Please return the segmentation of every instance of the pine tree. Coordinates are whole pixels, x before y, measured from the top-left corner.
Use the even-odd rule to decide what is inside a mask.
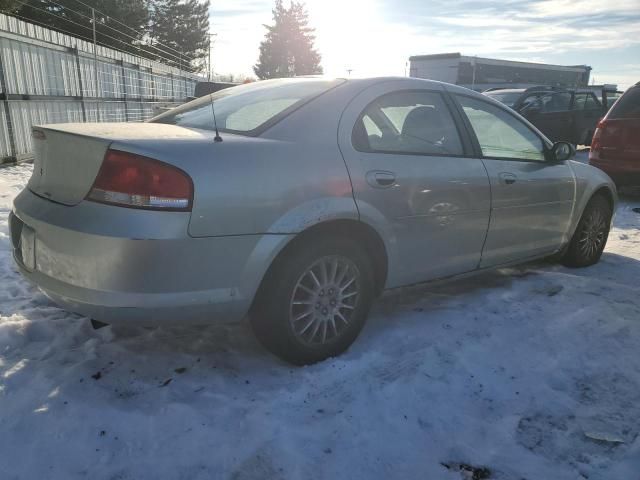
[[[29,0],[25,3],[17,0],[0,0],[0,11],[14,13],[27,20],[92,41],[93,31],[91,6],[96,9],[96,37],[98,44],[159,60],[163,63],[192,70],[203,70],[208,51],[209,9],[210,0],[83,0],[89,7],[80,4],[75,0]]]
[[[146,34],[149,16],[146,0],[84,0],[85,3],[96,9],[96,37],[99,44],[135,53]],[[91,19],[92,13],[90,8],[71,0],[31,0],[21,4],[11,12],[49,28],[92,40],[93,30]],[[0,0],[4,3],[13,4],[12,0]],[[122,23],[126,24],[130,28],[124,27]]]
[[[323,70],[320,64],[321,56],[314,47],[314,29],[308,26],[308,16],[304,3],[291,1],[289,8],[285,7],[282,0],[276,0],[273,12],[274,25],[264,25],[267,30],[265,38],[261,43],[258,63],[254,67],[254,72],[258,78],[264,79],[316,74],[321,74]]]
[[[19,0],[0,0],[0,12],[3,13],[11,13],[17,10],[20,5],[20,4]]]
[[[149,33],[152,44],[160,43],[165,47],[169,47],[174,50],[174,54],[183,57],[183,61],[174,58],[170,63],[176,66],[183,65],[200,71],[204,69],[208,52],[209,12],[210,0],[151,0],[152,7],[151,24]]]

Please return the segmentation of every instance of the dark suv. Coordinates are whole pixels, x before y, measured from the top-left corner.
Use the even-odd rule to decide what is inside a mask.
[[[640,186],[640,81],[624,93],[616,102],[602,121],[600,121],[594,135],[589,157],[590,164],[602,169],[613,179],[618,186]]]
[[[550,87],[533,87],[526,89],[502,89],[483,92],[488,96],[505,104],[517,111],[526,118],[553,141],[566,141],[575,144],[589,145],[598,122],[606,114],[606,109],[592,91],[571,90],[557,89]]]

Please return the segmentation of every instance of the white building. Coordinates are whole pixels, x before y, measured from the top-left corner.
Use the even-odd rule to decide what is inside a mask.
[[[444,54],[410,56],[410,76],[441,81],[456,84],[479,91],[497,87],[523,88],[540,85],[574,88],[584,87],[588,85],[591,67],[586,65],[572,66],[565,66],[464,56],[459,53],[448,53]]]

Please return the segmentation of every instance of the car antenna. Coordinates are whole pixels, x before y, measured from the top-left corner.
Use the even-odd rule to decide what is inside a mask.
[[[213,97],[214,96],[210,95],[210,100],[212,112],[213,116],[215,133],[214,142],[219,143],[217,142],[222,142],[223,140],[219,133],[215,112]]]

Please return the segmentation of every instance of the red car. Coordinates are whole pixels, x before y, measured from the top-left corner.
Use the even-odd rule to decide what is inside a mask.
[[[617,186],[640,186],[640,81],[637,84],[627,90],[616,102],[603,119],[599,122],[594,134],[589,155],[589,163],[603,170],[613,179]]]

